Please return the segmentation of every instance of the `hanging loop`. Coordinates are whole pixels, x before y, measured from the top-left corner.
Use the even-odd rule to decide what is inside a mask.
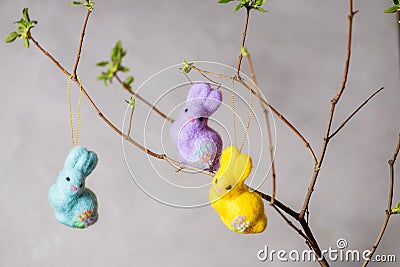
[[[82,94],[83,90],[81,89],[83,88],[81,80],[79,76],[75,76],[79,84],[79,90],[80,88],[77,110],[77,123],[76,130],[74,130],[73,121],[73,116],[71,100],[71,80],[75,78],[74,74],[72,74],[68,79],[68,93],[67,91],[68,97],[69,117],[71,133],[72,147],[76,146],[78,145],[79,137],[79,133],[81,122],[81,112]]]

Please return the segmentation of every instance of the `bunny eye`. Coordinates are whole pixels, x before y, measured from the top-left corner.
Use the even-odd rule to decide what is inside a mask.
[[[82,188],[83,187],[83,183],[80,183],[79,187]]]
[[[199,121],[203,122],[204,121],[204,117],[199,117]]]
[[[215,184],[217,184],[218,179],[215,179]]]
[[[229,190],[232,189],[232,185],[228,185],[225,189],[225,190]]]
[[[70,177],[66,177],[66,179],[69,183],[70,180]]]
[[[188,112],[188,108],[187,107],[184,111],[185,113]]]

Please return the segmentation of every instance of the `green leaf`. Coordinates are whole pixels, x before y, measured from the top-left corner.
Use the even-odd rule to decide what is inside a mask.
[[[70,3],[71,5],[72,6],[80,5],[84,4],[80,1],[74,1]]]
[[[119,66],[118,71],[127,72],[129,71],[129,68],[124,66]]]
[[[28,8],[24,8],[22,13],[23,13],[22,21],[23,20],[29,22],[30,20],[28,12]]]
[[[104,82],[105,86],[109,85],[107,84],[107,80],[104,76],[100,75],[97,77],[97,80],[102,81]]]
[[[119,66],[121,64],[122,58],[126,55],[126,51],[123,50],[121,41],[118,41],[113,49],[112,48],[111,55],[111,60],[114,64]]]
[[[109,62],[107,61],[103,61],[99,62],[95,65],[98,66],[103,67],[109,64]]]
[[[29,43],[29,39],[25,38],[24,41],[24,46],[27,48],[29,48],[30,44]]]
[[[112,50],[112,57],[118,57],[119,54],[121,54],[122,47],[122,43],[119,39],[116,44]]]
[[[132,95],[129,101],[127,100],[124,101],[129,104],[127,105],[132,108],[133,112],[135,109],[136,103],[134,95],[133,97]]]
[[[242,47],[241,50],[241,54],[244,56],[248,56],[248,52],[246,48],[247,47]]]
[[[82,1],[73,1],[70,3],[72,7],[73,6],[78,6],[85,7],[89,10],[91,11],[93,10],[93,6],[95,3],[90,0],[85,0],[84,2]]]
[[[121,41],[117,41],[115,45],[111,50],[110,56],[111,60],[112,61],[102,61],[97,63],[96,65],[102,67],[106,67],[108,68],[106,72],[102,72],[100,76],[98,76],[98,80],[103,80],[105,84],[112,83],[112,81],[115,76],[118,72],[127,72],[131,69],[125,66],[121,66],[123,57],[126,55],[126,51],[123,49]],[[125,86],[129,88],[130,90],[130,85],[133,81],[133,77],[131,76],[127,78],[127,82],[124,82]]]
[[[220,0],[216,3],[223,4],[225,4],[233,1],[235,0]]]
[[[399,9],[400,11],[400,7],[396,6],[393,6],[389,8],[384,10],[384,13],[394,13],[398,11]]]
[[[13,32],[11,33],[6,37],[5,41],[6,43],[10,43],[14,41],[19,35],[17,32]]]
[[[395,207],[392,208],[391,211],[392,214],[400,214],[400,202],[396,204]]]
[[[237,12],[238,10],[244,6],[245,5],[241,2],[237,5],[236,5],[233,11],[233,13]]]
[[[85,1],[87,2],[85,6],[89,9],[87,10],[93,11],[93,5],[96,3],[89,1]]]
[[[134,77],[132,76],[128,76],[125,82],[125,83],[129,85],[134,81]]]
[[[267,0],[256,0],[255,3],[258,7],[259,6],[263,5],[266,1]]]
[[[186,73],[186,74],[190,72],[191,70],[191,66],[195,63],[191,62],[187,62],[185,58],[183,61],[183,65],[180,69],[182,73]]]
[[[255,9],[261,12],[266,12],[268,11],[263,8],[261,7],[256,7]]]
[[[6,42],[12,42],[18,37],[22,38],[23,40],[25,48],[29,48],[29,36],[30,31],[34,26],[38,22],[34,20],[31,21],[29,16],[28,9],[29,8],[24,8],[22,12],[22,18],[18,21],[14,22],[14,24],[18,24],[17,32],[13,32],[6,37]]]

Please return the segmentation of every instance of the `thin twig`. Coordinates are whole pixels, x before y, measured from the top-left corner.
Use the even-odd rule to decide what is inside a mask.
[[[71,77],[71,75],[53,56],[38,43],[31,34],[32,33],[28,32],[28,38],[35,44],[38,49],[54,63],[57,67],[60,70],[66,75],[69,77]]]
[[[210,75],[214,74],[214,73],[207,71],[199,69],[196,67],[192,65],[191,64],[190,68],[197,71],[205,78],[209,81],[219,86],[218,87],[222,86],[221,85],[219,82],[217,82],[206,75]],[[223,75],[212,75],[221,78],[230,78],[231,80],[231,77]],[[184,73],[191,83],[193,83],[190,79],[188,75],[185,73]]]
[[[313,192],[317,179],[319,173],[321,168],[328,145],[330,132],[336,105],[338,102],[345,89],[348,75],[351,55],[352,38],[352,34],[353,18],[357,11],[353,11],[353,1],[349,0],[348,30],[347,41],[347,48],[345,64],[343,76],[339,91],[331,101],[331,105],[330,112],[328,117],[328,121],[325,133],[323,140],[323,144],[317,165],[315,167],[313,175],[311,179],[305,199],[300,213],[300,218],[303,218],[305,214]]]
[[[329,137],[329,139],[331,139],[347,124],[353,116],[367,104],[374,96],[384,89],[384,87],[382,87],[379,89],[374,93],[359,106],[344,122],[339,126],[337,130],[332,133]]]
[[[219,85],[217,86],[221,86],[221,84],[215,81],[208,77],[205,73],[201,72],[200,73],[201,75],[209,81],[213,83]]]
[[[277,208],[274,204],[271,204],[272,206],[275,210],[283,219],[289,226],[295,230],[299,235],[305,239],[307,243],[312,241],[309,240],[309,239],[300,228],[296,227],[282,212],[282,211]]]
[[[240,49],[240,53],[238,59],[237,68],[237,72],[236,76],[239,77],[240,77],[240,72],[242,59],[243,57],[242,53],[242,49],[245,45],[245,44],[247,33],[248,26],[250,14],[250,8],[248,7],[246,7],[246,16],[245,20],[244,29],[242,35],[241,45]]]
[[[225,75],[217,73],[212,72],[205,70],[200,69],[193,65],[191,65],[190,68],[199,72],[200,73],[201,73],[214,76],[219,78],[228,79],[232,79],[232,76]]]
[[[396,20],[398,32],[398,53],[399,67],[400,65],[400,13],[398,10],[397,15],[397,20]]]
[[[76,56],[76,60],[74,65],[73,72],[72,72],[74,77],[76,77],[77,73],[77,70],[79,62],[81,55],[81,54],[85,32],[87,25],[89,17],[92,11],[91,11],[88,7],[87,12],[83,26],[81,33],[80,38],[77,55]]]
[[[186,72],[182,72],[191,84],[193,84],[193,82],[187,74]]]
[[[129,121],[129,124],[127,132],[127,136],[130,136],[131,129],[132,127],[133,117],[134,111],[134,107],[132,108],[131,109]]]
[[[255,93],[259,101],[261,108],[263,111],[265,115],[267,130],[269,149],[269,153],[271,164],[271,172],[272,194],[271,205],[275,204],[274,203],[276,191],[276,180],[275,161],[273,151],[273,144],[271,134],[271,127],[270,125],[268,109],[266,109],[261,100],[261,96],[259,87],[255,74],[251,58],[250,53],[246,52],[246,57],[248,64],[248,65],[252,80],[255,86]]]
[[[271,167],[272,185],[272,199],[271,204],[274,204],[274,202],[276,194],[276,177],[275,164],[274,149],[272,141],[271,132],[271,128],[269,119],[269,115],[267,109],[264,109],[265,119],[266,117],[267,130],[269,146],[269,151],[271,163]]]
[[[120,83],[122,87],[134,96],[143,102],[147,105],[159,115],[163,118],[167,120],[172,123],[174,122],[174,119],[173,119],[169,117],[164,113],[159,110],[156,106],[152,104],[144,98],[137,93],[135,92],[124,83],[116,73],[114,76],[119,83]]]
[[[372,247],[367,259],[363,262],[363,267],[367,266],[370,261],[371,258],[375,252],[384,234],[388,224],[390,217],[392,214],[392,203],[393,199],[394,181],[394,164],[395,162],[400,149],[400,134],[399,132],[398,143],[397,141],[397,146],[392,157],[388,162],[390,175],[389,176],[390,180],[390,184],[388,198],[388,202],[387,207],[385,211],[386,215],[381,229],[375,242]]]

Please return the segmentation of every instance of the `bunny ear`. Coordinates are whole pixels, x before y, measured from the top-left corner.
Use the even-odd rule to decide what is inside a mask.
[[[205,82],[195,82],[192,87],[190,89],[187,98],[188,102],[190,100],[199,99],[203,99],[207,98],[211,90],[212,90],[209,84]]]
[[[207,110],[210,114],[215,112],[221,104],[222,99],[222,95],[221,91],[216,89],[212,89],[212,90],[204,102],[203,105]]]
[[[76,146],[70,151],[67,157],[64,165],[66,169],[71,169],[75,168],[75,166],[81,155],[86,152],[86,149],[84,147],[80,146]]]
[[[250,157],[246,154],[240,154],[235,163],[235,170],[236,174],[240,177],[240,181],[244,182],[244,180],[246,180],[250,173],[252,169],[252,161]]]
[[[81,156],[75,166],[75,168],[81,171],[83,175],[88,176],[93,170],[96,166],[98,161],[97,154],[91,151],[86,151],[86,153]]]
[[[65,168],[74,169],[78,170],[79,171],[84,175],[86,176],[90,174],[96,166],[98,160],[97,155],[93,152],[89,151],[85,148],[81,146],[77,146],[72,149],[67,158],[65,164]]]
[[[226,170],[232,168],[235,163],[237,158],[240,154],[239,150],[234,146],[230,146],[226,148],[225,148],[222,153],[220,159],[220,170],[217,172],[222,171],[223,174]]]
[[[252,167],[252,161],[249,155],[240,153],[236,146],[230,146],[226,148],[225,148],[221,155],[220,162],[221,167],[223,166],[227,169],[228,169],[232,170],[235,176],[237,177],[238,181],[244,181],[249,175],[251,171]]]

